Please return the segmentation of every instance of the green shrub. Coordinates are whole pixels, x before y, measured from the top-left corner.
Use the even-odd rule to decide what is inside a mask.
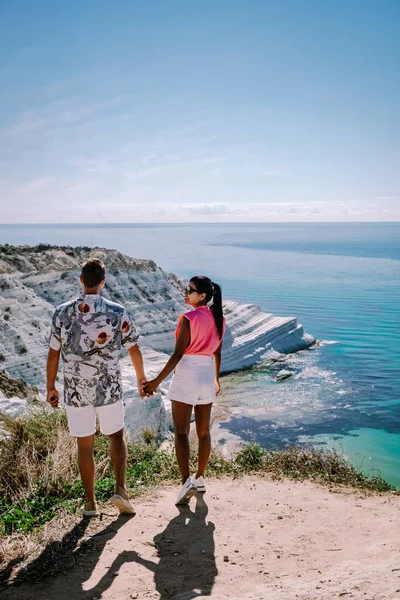
[[[243,448],[236,457],[236,461],[238,465],[245,469],[246,471],[257,470],[261,468],[263,464],[264,459],[266,455],[265,451],[258,445],[253,443],[249,443],[243,447]]]
[[[65,412],[61,410],[50,412],[36,411],[29,417],[11,418],[0,414],[0,426],[5,434],[0,440],[0,532],[4,535],[20,530],[27,532],[49,521],[62,509],[76,512],[82,500],[83,492],[76,461],[76,440],[69,436]],[[379,476],[369,477],[361,473],[337,452],[311,447],[294,447],[276,451],[266,450],[255,444],[245,444],[234,458],[225,458],[217,450],[212,452],[207,470],[209,476],[229,475],[235,477],[248,473],[263,473],[275,479],[286,477],[300,480],[307,479],[322,483],[351,486],[368,490],[389,491],[395,489]],[[127,486],[132,496],[138,496],[144,489],[164,481],[178,480],[180,476],[174,453],[158,449],[155,433],[150,430],[144,430],[141,443],[128,443]],[[99,501],[106,501],[113,493],[115,484],[113,472],[109,457],[109,442],[106,436],[96,435],[94,448],[96,467],[96,495]],[[191,457],[191,469],[195,470],[197,452],[193,451]]]
[[[37,253],[53,249],[59,249],[59,246],[52,245],[47,243],[39,243],[39,244],[33,247],[33,251]],[[31,250],[30,248],[27,249]]]

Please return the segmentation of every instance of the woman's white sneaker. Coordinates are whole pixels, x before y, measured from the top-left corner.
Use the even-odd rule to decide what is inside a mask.
[[[197,488],[197,491],[201,493],[205,493],[206,491],[205,482],[203,477],[201,475],[200,477],[196,479],[194,476],[193,481]]]
[[[176,500],[175,505],[180,505],[187,504],[192,496],[197,493],[197,488],[193,481],[189,477],[183,485],[179,492]]]

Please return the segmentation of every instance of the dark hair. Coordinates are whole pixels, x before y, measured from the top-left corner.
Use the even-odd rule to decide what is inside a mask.
[[[212,311],[219,336],[222,340],[223,330],[223,322],[222,299],[221,287],[206,276],[193,276],[190,280],[196,287],[199,293],[205,293],[207,303],[213,299],[213,303],[211,304],[210,309]]]
[[[81,274],[84,285],[88,288],[94,288],[102,282],[105,277],[105,267],[103,263],[100,259],[96,258],[90,258],[83,264]]]

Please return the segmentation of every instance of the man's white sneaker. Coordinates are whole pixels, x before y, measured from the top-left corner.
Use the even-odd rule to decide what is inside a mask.
[[[179,492],[176,500],[175,505],[180,505],[187,504],[192,496],[197,493],[197,487],[193,482],[190,477],[189,477],[183,485]]]
[[[197,491],[201,493],[205,493],[206,491],[205,482],[203,477],[201,475],[200,477],[196,479],[194,476],[193,481],[197,488]]]
[[[118,508],[121,514],[128,514],[135,515],[136,512],[133,506],[130,502],[128,496],[126,492],[122,487],[118,486],[116,489],[116,493],[112,496],[110,500],[112,504]]]
[[[84,504],[81,509],[84,517],[91,517],[98,516],[99,512],[98,511],[97,505],[95,501],[89,501]]]

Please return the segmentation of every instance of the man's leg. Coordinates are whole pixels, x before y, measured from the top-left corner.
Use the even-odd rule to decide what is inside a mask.
[[[182,484],[184,484],[190,475],[190,469],[189,465],[190,453],[189,441],[190,421],[192,410],[193,409],[192,405],[176,401],[172,401],[172,415],[174,424],[175,440],[175,446],[177,459],[182,479]]]
[[[70,435],[77,438],[78,452],[78,463],[82,481],[85,492],[86,503],[94,502],[95,498],[94,487],[95,470],[93,453],[94,445],[94,436],[96,428],[96,410],[94,406],[90,405],[79,407],[71,406],[66,404],[66,410]],[[67,388],[67,380],[65,384]]]
[[[108,436],[110,440],[110,456],[114,471],[116,483],[116,488],[121,487],[126,493],[126,474],[127,452],[127,448],[124,436],[124,428]],[[116,490],[118,494],[118,489],[116,489]]]
[[[210,422],[212,403],[204,405],[199,405],[195,406],[195,417],[196,429],[199,441],[198,462],[198,469],[196,475],[196,479],[203,475],[210,455],[211,449]]]
[[[95,500],[94,486],[95,480],[95,471],[93,451],[94,447],[94,435],[83,437],[77,437],[78,451],[78,462],[80,474],[85,492],[86,502],[90,502]]]
[[[110,441],[110,456],[114,471],[116,483],[115,494],[111,497],[111,502],[118,507],[121,513],[130,514],[135,514],[135,510],[130,503],[126,489],[126,478],[127,448],[124,436],[124,408],[121,400],[114,403],[98,407],[97,412],[100,423],[100,429],[103,434],[107,435]]]
[[[122,487],[125,491],[126,483],[127,447],[124,437],[124,408],[121,400],[114,403],[98,407],[97,412],[100,424],[100,429],[103,434],[107,435],[110,441],[110,457],[113,467],[116,483],[116,487]]]
[[[111,502],[119,509],[121,513],[135,515],[135,510],[133,506],[130,502],[126,488],[126,476],[127,448],[124,436],[124,428],[115,433],[108,435],[110,442],[110,456],[114,471],[116,483],[115,489],[115,493],[111,499]]]

